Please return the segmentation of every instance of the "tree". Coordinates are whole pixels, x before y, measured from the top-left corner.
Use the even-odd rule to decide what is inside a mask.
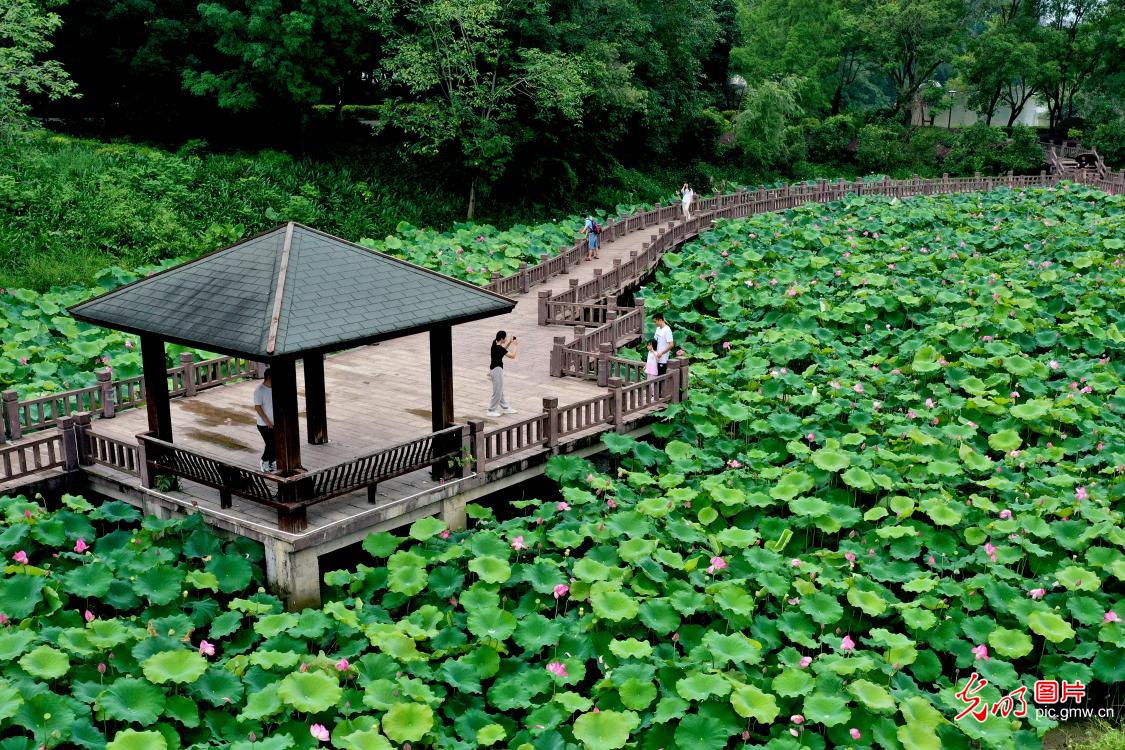
[[[29,111],[28,96],[40,96],[52,99],[78,95],[75,86],[59,62],[44,57],[53,47],[52,36],[61,24],[60,16],[48,9],[56,4],[37,0],[6,0],[0,10],[0,132],[6,136],[26,121]]]
[[[1101,36],[1107,32],[1100,24],[1110,6],[1104,0],[1043,0],[1040,10],[1043,26],[1044,43],[1041,48],[1043,55],[1038,82],[1047,100],[1051,130],[1057,132],[1064,120],[1076,114],[1076,97],[1111,61],[1102,59],[1103,45]]]
[[[790,134],[789,126],[801,118],[802,111],[797,99],[797,92],[803,88],[805,82],[795,77],[789,77],[779,82],[765,81],[747,91],[743,109],[734,120],[735,145],[745,156],[752,166],[768,169],[779,165],[789,157]]]
[[[376,2],[366,6],[370,15],[387,34],[387,54],[382,64],[389,83],[388,97],[381,110],[379,127],[396,129],[409,136],[414,153],[430,156],[453,154],[469,175],[467,217],[474,217],[479,181],[495,179],[508,165],[518,140],[525,137],[516,118],[518,104],[525,104],[533,116],[549,120],[553,114],[573,123],[581,119],[583,102],[588,93],[586,60],[560,51],[521,46],[511,40],[510,27],[522,21],[511,0],[409,0],[405,2]]]
[[[731,68],[746,78],[752,86],[766,80],[778,80],[788,75],[799,74],[804,82],[799,98],[803,106],[811,112],[838,114],[842,109],[849,91],[864,68],[862,16],[864,0],[827,0],[813,4],[803,0],[761,0],[742,4],[739,11],[738,20],[743,43],[731,51]]]
[[[970,20],[966,5],[960,0],[873,0],[862,20],[863,37],[866,42],[866,52],[880,70],[888,76],[894,92],[892,114],[900,115],[905,125],[910,123],[913,104],[921,86],[931,79],[941,65],[952,60],[959,48]]]
[[[978,112],[985,114],[987,124],[991,124],[999,104],[1006,104],[1010,111],[1008,125],[1012,125],[1037,91],[1036,77],[1039,66],[1039,46],[1042,41],[1038,21],[1036,3],[1031,0],[999,0],[985,10],[988,16],[983,29],[969,40],[965,53],[957,59],[961,79],[967,87],[969,104]]]
[[[364,17],[349,0],[299,0],[284,4],[279,0],[219,0],[198,5],[202,28],[213,48],[200,47],[188,58],[183,75],[185,87],[195,95],[214,97],[221,108],[236,111],[264,109],[304,116],[311,105],[328,101],[341,105],[341,90],[347,80],[359,77],[366,51],[371,51]]]

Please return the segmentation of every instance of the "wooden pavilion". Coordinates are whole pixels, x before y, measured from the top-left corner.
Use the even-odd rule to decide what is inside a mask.
[[[160,443],[173,444],[165,342],[243,358],[269,366],[272,377],[277,464],[276,479],[302,475],[296,368],[297,359],[303,360],[308,442],[318,444],[328,441],[324,364],[326,353],[424,332],[429,336],[432,422],[435,435],[454,426],[452,326],[511,312],[514,300],[290,221],[283,226],[103,294],[70,308],[70,313],[79,320],[139,335],[149,436]],[[243,482],[262,484],[252,477],[242,477]]]

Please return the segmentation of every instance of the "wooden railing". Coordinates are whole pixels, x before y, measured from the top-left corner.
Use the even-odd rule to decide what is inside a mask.
[[[144,402],[144,388],[141,376],[113,380],[111,370],[106,368],[96,372],[97,383],[92,386],[59,392],[22,400],[15,391],[5,391],[2,395],[3,412],[0,439],[18,440],[25,433],[56,426],[60,418],[87,412],[95,413],[104,418],[112,418],[117,410],[134,407]],[[257,364],[243,358],[221,357],[196,362],[192,353],[182,353],[179,366],[167,369],[171,397],[191,397],[201,390],[242,378],[254,376],[257,371]]]
[[[141,477],[145,486],[152,487],[158,474],[171,474],[220,490],[220,507],[229,508],[235,495],[277,509],[278,526],[282,531],[299,532],[307,528],[307,508],[323,501],[366,488],[369,501],[374,502],[377,486],[380,482],[428,467],[449,466],[461,460],[471,438],[465,427],[456,426],[328,467],[285,477],[229,464],[221,460],[145,434],[138,436],[143,455]]]
[[[57,431],[15,445],[0,447],[0,483],[18,479],[50,469],[64,467],[66,463],[63,450],[63,438],[61,432]]]
[[[87,465],[92,464],[104,465],[139,477],[141,473],[141,463],[139,447],[137,442],[126,442],[85,429],[80,431],[80,435],[84,440],[82,463]]]

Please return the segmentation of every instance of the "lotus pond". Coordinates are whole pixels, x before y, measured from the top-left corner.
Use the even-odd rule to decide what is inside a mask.
[[[471,506],[472,530],[452,533],[434,519],[418,520],[405,535],[374,534],[364,544],[370,563],[325,577],[334,591],[324,608],[286,614],[276,598],[260,591],[260,550],[216,540],[196,520],[139,522],[127,506],[70,499],[55,513],[21,499],[3,500],[0,654],[0,750],[70,746],[124,750],[227,747],[238,750],[507,747],[526,750],[886,748],[1036,748],[1052,723],[1030,708],[1028,717],[953,718],[967,705],[956,697],[974,671],[989,683],[977,696],[988,704],[1041,678],[1084,682],[1091,707],[1118,704],[1125,660],[1125,573],[1122,309],[1124,201],[1072,185],[1061,188],[894,201],[873,196],[724,223],[666,260],[648,292],[649,305],[664,307],[693,363],[690,399],[669,409],[653,444],[607,435],[613,472],[576,457],[556,458],[549,467],[563,500],[517,502],[518,517],[499,522],[488,509]]]

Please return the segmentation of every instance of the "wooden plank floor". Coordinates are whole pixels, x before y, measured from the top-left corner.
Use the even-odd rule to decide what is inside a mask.
[[[453,328],[455,421],[462,424],[471,419],[484,419],[486,430],[540,413],[544,397],[557,396],[560,406],[596,396],[603,392],[596,384],[571,378],[552,378],[549,374],[549,358],[554,336],[572,337],[572,330],[565,326],[538,326],[537,293],[542,290],[563,291],[574,277],[583,282],[593,277],[596,267],[608,272],[615,257],[624,260],[656,231],[652,227],[625,236],[603,247],[599,260],[580,263],[567,274],[554,277],[525,295],[516,295],[517,305],[511,313]],[[428,337],[422,334],[330,355],[325,364],[329,443],[321,445],[302,444],[302,464],[313,471],[428,434],[431,430]],[[252,402],[256,381],[241,381],[206,390],[191,398],[171,400],[174,441],[188,449],[213,456],[229,463],[256,469],[263,445],[256,430]],[[519,337],[518,357],[505,363],[507,397],[519,414],[490,418],[485,415],[492,389],[488,373],[490,343],[499,328]],[[91,427],[96,433],[131,442],[136,434],[148,429],[144,408],[121,411],[114,419],[95,419]],[[299,410],[304,414],[303,388],[299,388]]]

